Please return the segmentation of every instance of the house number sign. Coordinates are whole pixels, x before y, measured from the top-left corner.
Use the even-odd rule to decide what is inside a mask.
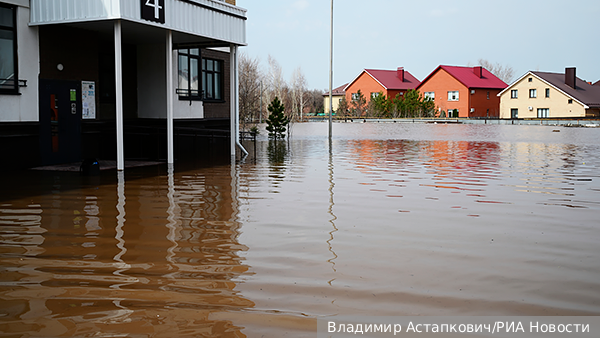
[[[164,0],[141,0],[141,15],[142,19],[165,24],[165,11]]]

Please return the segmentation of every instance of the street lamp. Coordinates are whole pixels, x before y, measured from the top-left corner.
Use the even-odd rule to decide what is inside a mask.
[[[329,86],[329,138],[332,139],[332,116],[333,108],[332,97],[333,75],[333,8],[334,10],[333,4],[333,0],[331,0],[331,8],[330,41],[330,63]]]

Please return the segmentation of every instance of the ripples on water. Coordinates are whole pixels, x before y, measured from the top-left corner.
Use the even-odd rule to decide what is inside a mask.
[[[549,127],[392,124],[334,124],[334,140],[327,142],[327,124],[298,124],[293,127],[291,141],[277,145],[259,139],[255,156],[233,166],[216,164],[191,170],[129,169],[120,177],[113,172],[92,179],[66,173],[25,173],[5,183],[0,203],[0,332],[23,336],[230,336],[314,336],[317,315],[600,315],[599,209],[600,202],[598,130],[561,128],[557,134]]]

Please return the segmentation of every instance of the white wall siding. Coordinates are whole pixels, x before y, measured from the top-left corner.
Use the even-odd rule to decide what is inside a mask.
[[[31,6],[32,10],[30,24],[35,25],[70,22],[79,22],[120,18],[120,0],[31,0]]]
[[[165,0],[165,24],[156,23],[141,19],[140,0],[31,0],[31,25],[39,25],[57,23],[118,19],[124,19],[144,24],[213,39],[230,43],[242,45],[246,45],[246,10],[219,1],[207,0],[189,0],[193,3],[176,0]]]

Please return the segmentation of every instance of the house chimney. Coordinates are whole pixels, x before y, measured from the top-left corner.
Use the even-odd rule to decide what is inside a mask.
[[[575,89],[576,89],[576,68],[574,67],[570,67],[572,68],[565,68],[565,84]]]
[[[401,80],[399,81],[404,82],[404,68],[402,67],[398,67],[397,72],[397,77]]]
[[[477,67],[473,67],[473,71],[475,75],[479,78],[483,77],[482,76],[482,66],[475,66]]]

